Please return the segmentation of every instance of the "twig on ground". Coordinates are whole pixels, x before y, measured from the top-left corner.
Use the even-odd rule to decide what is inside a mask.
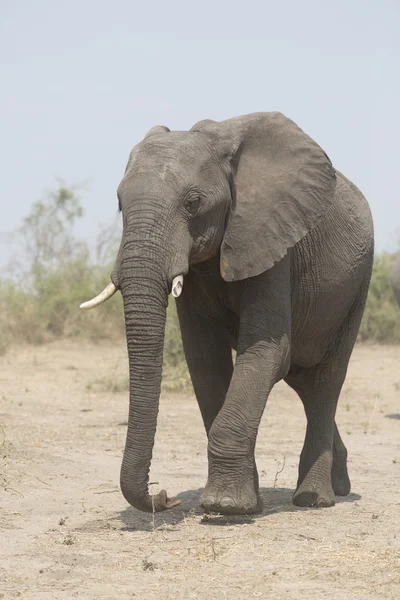
[[[48,483],[36,476],[34,477],[40,482],[50,487],[52,487],[51,484]]]
[[[22,493],[15,489],[11,487],[4,487],[4,490],[8,492],[10,491],[16,493],[22,497],[22,498],[26,498],[25,497]]]
[[[273,487],[276,488],[276,486],[279,474],[283,472],[285,466],[286,456],[284,456],[283,461],[282,468],[276,472],[275,476],[274,483]]]
[[[211,547],[213,556],[213,560],[216,561],[216,556],[215,543],[215,539],[213,538],[211,538]]]

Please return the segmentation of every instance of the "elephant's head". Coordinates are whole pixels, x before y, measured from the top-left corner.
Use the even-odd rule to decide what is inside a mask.
[[[119,289],[123,297],[130,370],[130,405],[126,443],[121,471],[121,487],[126,500],[135,507],[144,511],[159,511],[174,506],[178,501],[168,498],[165,490],[154,497],[148,493],[148,478],[156,427],[162,371],[163,344],[168,294],[179,295],[190,265],[220,255],[221,275],[227,282],[255,276],[268,269],[307,233],[332,200],[335,184],[335,172],[326,154],[292,122],[279,113],[260,113],[222,122],[202,121],[187,132],[171,132],[165,127],[154,127],[131,153],[118,193],[123,220],[122,240],[110,284],[99,297],[81,306],[91,309]]]

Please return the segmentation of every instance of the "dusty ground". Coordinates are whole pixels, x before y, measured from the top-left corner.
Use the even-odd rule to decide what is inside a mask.
[[[355,350],[338,412],[338,423],[350,454],[349,468],[353,486],[351,495],[331,509],[309,510],[292,507],[291,500],[305,424],[300,401],[284,383],[276,387],[269,402],[259,435],[258,461],[265,511],[255,518],[205,518],[197,505],[206,477],[206,444],[200,417],[194,398],[173,395],[162,398],[158,432],[151,478],[183,501],[180,508],[154,516],[142,514],[127,506],[118,489],[119,469],[126,428],[127,392],[105,392],[112,381],[123,388],[126,366],[124,345],[111,347],[59,342],[45,347],[15,350],[0,359],[0,421],[5,431],[0,433],[2,477],[0,481],[0,598],[46,599],[124,599],[128,598],[187,599],[241,598],[305,599],[319,597],[341,600],[400,598],[400,348],[359,347]]]

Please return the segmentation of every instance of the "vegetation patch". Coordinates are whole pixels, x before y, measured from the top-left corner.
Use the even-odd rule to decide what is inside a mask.
[[[39,345],[55,339],[69,337],[84,338],[94,342],[106,339],[119,338],[125,336],[122,300],[120,294],[93,311],[79,311],[79,304],[94,296],[108,284],[120,240],[120,225],[116,223],[100,232],[94,248],[75,234],[75,226],[83,214],[82,206],[74,188],[61,185],[56,189],[50,192],[45,199],[35,202],[16,234],[20,249],[9,268],[0,279],[0,355],[5,355],[11,344],[24,343]],[[365,342],[400,343],[400,311],[395,301],[390,282],[390,272],[394,259],[394,254],[380,253],[375,258],[371,284],[364,316],[359,333],[359,340]],[[165,341],[163,391],[188,391],[191,387],[183,352],[175,302],[171,299],[168,307]],[[95,390],[110,393],[126,392],[129,388],[128,378],[119,381],[97,380],[90,384]]]

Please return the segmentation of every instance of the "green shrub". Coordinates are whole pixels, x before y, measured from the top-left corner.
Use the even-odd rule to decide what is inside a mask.
[[[34,203],[30,213],[24,220],[19,232],[21,250],[15,267],[9,277],[0,281],[0,354],[4,354],[11,343],[21,343],[40,344],[53,339],[67,337],[83,337],[93,341],[124,336],[124,324],[122,302],[120,294],[94,311],[79,311],[79,304],[93,297],[107,285],[119,242],[119,235],[112,226],[102,231],[97,241],[94,262],[87,243],[77,238],[74,232],[74,225],[84,212],[73,189],[61,185],[58,189],[49,193],[46,199]],[[400,312],[393,295],[390,283],[390,271],[394,256],[384,253],[376,255],[367,303],[359,334],[360,341],[400,343]],[[164,362],[165,382],[174,382],[175,387],[186,389],[188,385],[188,376],[183,352],[175,302],[171,299],[167,311]]]
[[[400,342],[400,310],[395,300],[390,281],[390,272],[395,256],[387,253],[376,254],[374,264],[370,287],[365,310],[359,334],[359,339],[363,341],[372,341],[379,342],[396,343]]]
[[[175,300],[170,299],[167,311],[167,319],[165,335],[164,354],[164,359],[165,365],[173,368],[178,367],[182,364],[186,364],[185,361],[181,337],[179,322],[176,310]]]
[[[98,294],[108,283],[119,242],[119,235],[113,226],[102,230],[96,244],[95,261],[90,259],[91,250],[85,242],[76,238],[73,225],[84,215],[81,204],[73,189],[61,185],[58,189],[50,192],[45,199],[35,202],[18,232],[20,251],[9,277],[0,281],[0,354],[4,354],[11,343],[41,344],[54,339],[69,337],[83,337],[93,341],[124,336],[125,332],[121,294],[117,294],[112,300],[100,306],[94,311],[80,311],[78,305]],[[165,343],[164,364],[166,379],[183,389],[186,384],[187,376],[175,303],[171,301],[168,307]],[[96,382],[101,387],[105,382]]]

